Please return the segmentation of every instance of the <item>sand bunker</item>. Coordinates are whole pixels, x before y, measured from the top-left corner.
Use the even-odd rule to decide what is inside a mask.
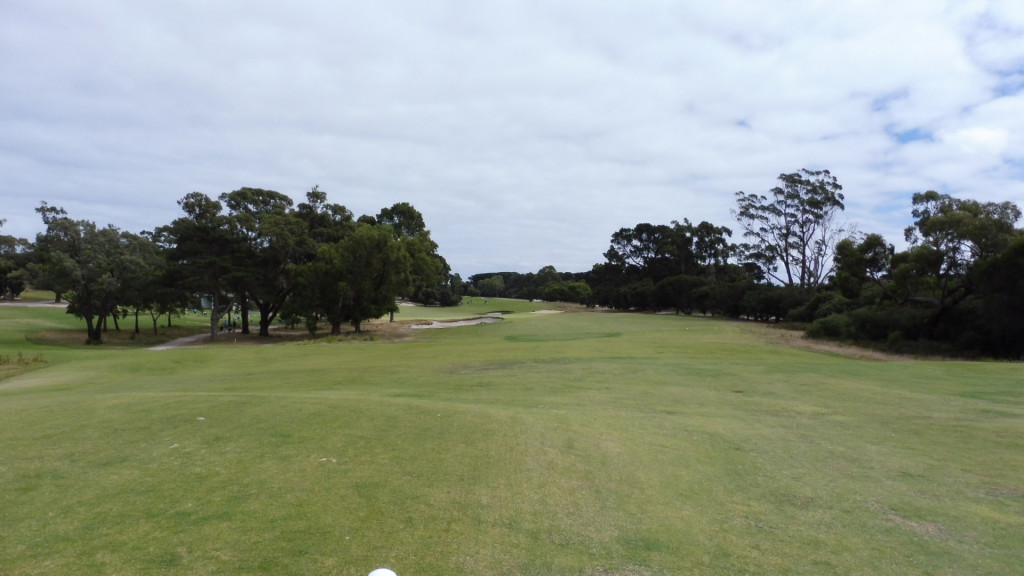
[[[502,318],[492,316],[486,317],[457,321],[449,321],[445,322],[441,321],[432,321],[428,324],[420,324],[412,325],[411,328],[416,329],[448,328],[498,322],[502,320]]]

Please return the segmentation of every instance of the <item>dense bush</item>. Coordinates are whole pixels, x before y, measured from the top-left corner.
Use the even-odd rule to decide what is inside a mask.
[[[851,301],[838,292],[828,291],[820,291],[802,305],[790,310],[787,316],[787,321],[807,323],[845,312],[851,308]]]
[[[850,340],[855,338],[853,324],[850,318],[845,314],[833,314],[826,317],[815,320],[807,330],[806,335],[811,338],[845,340]]]

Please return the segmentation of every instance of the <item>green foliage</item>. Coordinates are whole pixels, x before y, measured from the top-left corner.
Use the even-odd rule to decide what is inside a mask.
[[[485,296],[497,297],[503,294],[505,287],[504,278],[500,275],[493,275],[477,283],[477,287],[482,295]]]
[[[590,288],[585,282],[579,281],[568,282],[556,281],[545,285],[542,294],[542,299],[551,302],[567,302],[587,305],[592,302],[593,296]]]
[[[143,293],[148,291],[153,277],[159,273],[155,270],[156,249],[148,239],[112,227],[98,228],[93,222],[68,218],[62,209],[52,209],[44,204],[39,210],[47,226],[46,232],[37,236],[36,246],[39,278],[68,300],[67,312],[85,320],[88,342],[100,343],[109,319],[116,325],[121,306],[142,309],[149,301]]]
[[[980,203],[930,191],[913,195],[912,214],[916,222],[905,230],[909,248],[900,253],[876,234],[842,241],[837,245],[835,287],[849,302],[840,308],[826,307],[820,312],[799,310],[801,320],[822,316],[826,312],[846,312],[849,321],[841,331],[834,329],[835,317],[811,330],[815,336],[843,333],[834,337],[873,343],[894,351],[909,352],[951,353],[961,356],[983,355],[1017,359],[1024,356],[1024,342],[1021,280],[1024,264],[1022,234],[1013,228],[1022,212],[1011,202]]]
[[[803,304],[790,309],[786,316],[786,320],[792,322],[808,323],[836,314],[840,314],[852,308],[854,304],[842,294],[834,291],[819,291]]]
[[[402,295],[414,302],[428,304],[454,305],[459,301],[451,290],[443,287],[448,281],[451,270],[446,261],[437,252],[438,246],[432,239],[421,213],[408,203],[403,202],[381,210],[376,219],[377,224],[388,227],[402,246],[408,256],[409,262],[408,286]]]
[[[810,338],[830,339],[839,340],[850,340],[855,338],[856,334],[853,325],[853,323],[848,315],[840,313],[835,313],[815,320],[805,333]]]
[[[644,278],[617,289],[612,298],[611,304],[613,308],[626,310],[630,309],[637,310],[651,310],[655,308],[655,299],[654,284],[652,278]]]
[[[408,254],[388,228],[365,224],[357,224],[353,232],[339,242],[320,246],[314,259],[296,270],[296,296],[294,304],[304,317],[310,332],[315,332],[318,320],[322,318],[330,324],[332,334],[339,334],[343,322],[350,322],[358,333],[364,321],[395,311],[395,299],[408,288]]]
[[[604,254],[606,261],[594,266],[588,278],[596,304],[615,308],[648,310],[662,308],[671,308],[688,313],[698,306],[705,306],[713,299],[708,297],[709,292],[717,288],[719,272],[729,277],[729,258],[736,253],[737,248],[728,242],[731,230],[704,222],[694,225],[684,218],[683,224],[673,220],[672,226],[641,223],[632,228],[623,228],[612,235],[610,247]]]
[[[700,304],[698,295],[712,284],[706,277],[683,275],[677,275],[668,277],[658,282],[654,287],[654,296],[657,309],[670,308],[675,309],[677,313],[691,314]]]
[[[807,302],[809,295],[807,290],[794,286],[757,285],[752,287],[744,293],[742,301],[744,316],[761,321],[782,321],[788,319],[789,312],[802,306]]]

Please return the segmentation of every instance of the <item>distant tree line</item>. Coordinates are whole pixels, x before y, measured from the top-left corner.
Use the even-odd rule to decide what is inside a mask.
[[[296,207],[289,196],[272,190],[242,188],[213,198],[195,191],[177,202],[184,215],[164,226],[139,234],[71,218],[64,209],[43,203],[37,210],[46,228],[33,242],[0,236],[0,295],[11,300],[30,284],[67,300],[69,312],[85,320],[89,343],[100,343],[103,333],[131,316],[137,333],[141,316],[149,316],[155,332],[159,319],[208,303],[211,338],[224,328],[251,332],[253,316],[259,336],[268,336],[273,322],[303,323],[312,334],[325,324],[336,335],[347,322],[358,332],[364,321],[395,312],[398,297],[425,304],[455,305],[462,297],[454,287],[458,282],[427,229],[421,214],[410,203],[398,203],[373,216],[356,217],[344,206],[328,202],[326,194],[315,186]]]
[[[879,234],[855,233],[836,220],[844,209],[842,187],[828,171],[803,171],[779,175],[779,184],[764,195],[737,192],[737,208],[732,212],[747,242],[732,243],[732,229],[707,223],[640,224],[614,232],[604,262],[595,264],[585,280],[592,290],[594,304],[622,310],[673,310],[686,314],[696,313],[804,324],[810,337],[847,340],[898,352],[974,355],[1018,359],[1024,357],[1024,231],[1015,227],[1022,210],[1011,202],[979,202],[929,191],[913,195],[911,202],[912,225],[904,231],[908,249],[899,252]]]
[[[559,272],[552,266],[544,266],[535,273],[499,272],[483,273],[470,276],[465,291],[466,296],[500,297],[576,303],[587,305],[593,303],[592,291],[586,281],[588,273],[579,273]]]

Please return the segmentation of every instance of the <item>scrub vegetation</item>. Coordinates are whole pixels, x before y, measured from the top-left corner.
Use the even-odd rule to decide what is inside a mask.
[[[795,336],[751,323],[699,317],[605,312],[532,313],[552,305],[470,297],[455,308],[400,307],[395,323],[367,323],[359,339],[352,334],[293,342],[273,335],[259,346],[219,344],[158,351],[83,345],[81,322],[53,307],[0,307],[0,348],[5,356],[42,359],[0,376],[0,573],[13,576],[82,574],[363,575],[383,565],[405,575],[471,575],[864,574],[1014,574],[1024,562],[1024,405],[1019,364],[869,360],[788,345]],[[503,310],[502,322],[441,330],[409,330],[400,338],[365,339],[416,321],[466,319]],[[74,344],[36,336],[62,330],[78,334]]]

